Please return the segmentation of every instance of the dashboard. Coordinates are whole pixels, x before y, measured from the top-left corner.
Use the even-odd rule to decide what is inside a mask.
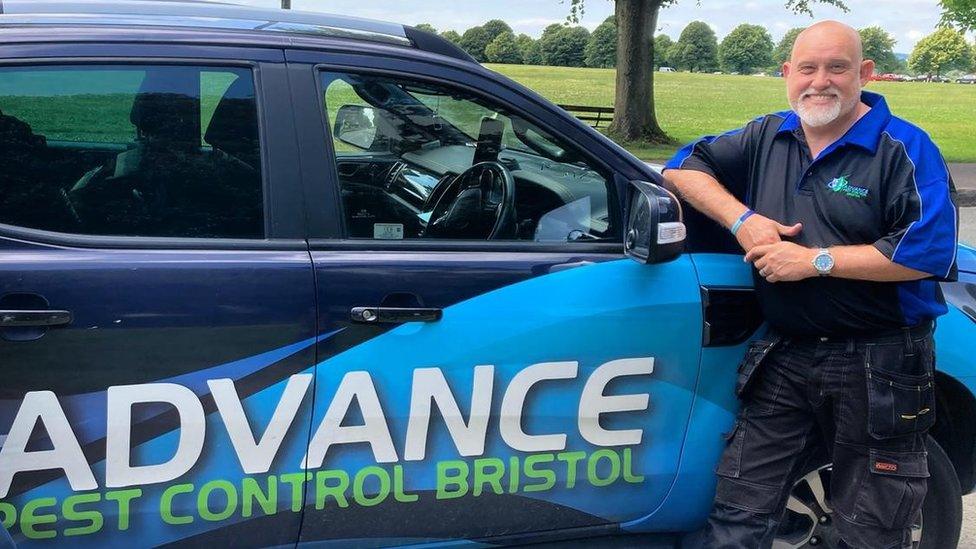
[[[356,154],[339,157],[339,175],[343,190],[347,221],[351,212],[363,219],[375,219],[380,222],[390,222],[392,217],[413,216],[412,221],[398,220],[405,225],[405,238],[417,237],[422,233],[437,197],[432,194],[447,187],[438,183],[454,177],[471,167],[476,148],[465,145],[439,146],[432,146],[406,153],[399,157]],[[607,201],[607,182],[601,175],[584,166],[557,162],[511,149],[502,149],[497,160],[510,171],[516,184],[515,200],[517,223],[517,239],[522,240],[558,240],[597,239],[609,237],[610,224]],[[384,193],[387,200],[396,203],[383,205],[384,199],[368,191],[357,191],[361,197],[356,204],[348,204],[353,198],[347,191],[350,184],[366,185]],[[352,236],[371,237],[368,227],[364,228]]]

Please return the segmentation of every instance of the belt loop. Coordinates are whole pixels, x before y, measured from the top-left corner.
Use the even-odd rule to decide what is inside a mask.
[[[914,344],[910,327],[902,327],[903,336],[905,341],[906,352],[909,354],[914,354]]]
[[[853,335],[847,338],[847,342],[846,353],[849,355],[854,355],[856,348],[856,339]]]

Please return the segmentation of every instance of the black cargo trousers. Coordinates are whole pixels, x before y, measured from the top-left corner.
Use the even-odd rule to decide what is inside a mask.
[[[719,477],[713,509],[704,533],[705,548],[768,548],[772,544],[790,492],[805,458],[818,443],[834,463],[827,493],[840,546],[871,549],[911,547],[911,526],[917,519],[926,491],[928,472],[924,438],[935,420],[934,383],[934,347],[931,324],[867,337],[813,338],[790,338],[772,334],[751,344],[741,365],[738,385],[742,406],[716,471]]]

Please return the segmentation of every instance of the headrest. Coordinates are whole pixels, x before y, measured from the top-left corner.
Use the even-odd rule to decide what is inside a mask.
[[[226,91],[217,106],[207,129],[204,139],[208,144],[229,154],[257,169],[260,165],[259,139],[257,115],[253,84],[251,78],[239,77]]]
[[[147,71],[138,93],[135,98],[130,114],[130,121],[146,136],[155,141],[162,141],[199,144],[200,134],[200,83],[198,70],[181,67],[155,67]]]

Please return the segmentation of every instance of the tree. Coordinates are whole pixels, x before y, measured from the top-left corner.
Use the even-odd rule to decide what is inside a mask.
[[[687,25],[680,35],[672,53],[672,57],[677,67],[695,72],[710,72],[718,69],[718,59],[717,55],[718,45],[714,31],[705,23],[701,21],[693,21]]]
[[[485,49],[485,53],[489,62],[496,63],[521,64],[523,61],[522,54],[515,36],[512,32],[503,32],[496,37]]]
[[[547,26],[543,31],[541,35],[539,40],[541,41],[556,34],[557,33],[568,26],[565,24],[554,23]]]
[[[664,34],[660,34],[655,36],[653,44],[653,60],[654,68],[658,69],[663,66],[672,66],[671,55],[671,51],[674,45],[674,43],[670,36]]]
[[[584,51],[590,36],[589,31],[583,27],[564,27],[548,36],[542,36],[539,41],[543,63],[552,66],[559,66],[580,67],[584,66]]]
[[[954,24],[965,30],[976,30],[976,0],[941,0],[939,4],[943,7],[942,21],[947,24]]]
[[[523,33],[516,38],[520,51],[522,59],[522,63],[528,65],[542,65],[542,56],[538,41]]]
[[[614,108],[615,115],[609,131],[615,138],[626,141],[639,140],[660,143],[673,143],[672,139],[661,129],[657,121],[654,105],[653,80],[654,34],[660,9],[678,0],[615,0],[615,16],[618,23],[618,52]],[[811,4],[822,3],[833,5],[846,10],[843,0],[783,0],[787,9],[812,16]],[[567,19],[576,23],[583,13],[586,0],[570,0],[570,10]]]
[[[461,36],[457,32],[453,30],[448,30],[441,33],[440,32],[440,36],[455,44],[459,45],[461,40]]]
[[[880,27],[876,26],[864,28],[859,30],[863,49],[863,57],[874,61],[876,65],[875,73],[889,73],[899,71],[899,62],[893,51],[896,40],[888,33]]]
[[[432,25],[428,23],[420,23],[414,27],[419,30],[427,32],[433,34],[437,34],[436,28]]]
[[[484,50],[494,37],[482,26],[477,26],[469,29],[464,32],[460,39],[459,46],[463,49],[480,63],[486,62]]]
[[[727,71],[748,74],[752,73],[755,69],[769,65],[771,61],[773,48],[773,42],[767,31],[761,25],[741,24],[726,36],[719,47],[719,56],[722,67]]]
[[[494,19],[486,22],[483,27],[491,37],[492,40],[504,32],[513,33],[512,28],[502,20]]]
[[[772,63],[778,67],[790,60],[793,46],[797,36],[806,28],[804,27],[796,27],[789,30],[778,43],[772,55]]]
[[[584,51],[585,57],[585,63],[588,67],[611,68],[616,66],[617,32],[614,16],[609,16],[597,27],[591,35]]]
[[[919,74],[940,75],[942,71],[950,70],[956,68],[965,70],[971,65],[971,50],[962,33],[948,27],[944,27],[927,36],[918,42],[908,60],[908,66]]]

